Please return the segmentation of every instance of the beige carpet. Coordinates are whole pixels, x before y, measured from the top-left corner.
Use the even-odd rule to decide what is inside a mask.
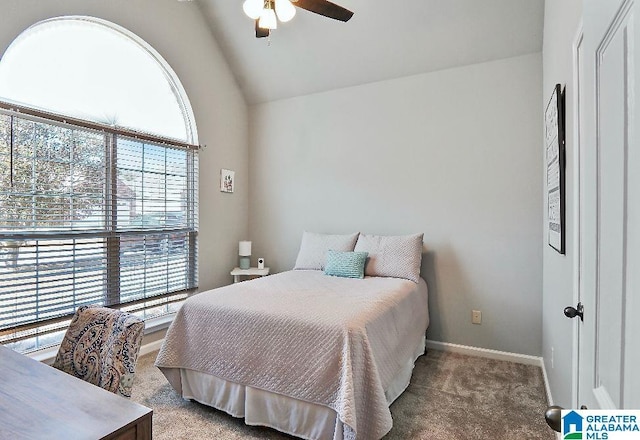
[[[443,440],[486,439],[556,439],[544,420],[544,411],[547,405],[541,370],[537,367],[431,350],[417,361],[410,387],[391,405],[394,427],[384,440],[425,439]],[[157,352],[139,358],[132,399],[153,409],[153,438],[157,440],[198,439],[293,439],[289,436],[268,428],[246,426],[241,420],[200,404],[182,400],[170,386],[162,374],[153,364]]]

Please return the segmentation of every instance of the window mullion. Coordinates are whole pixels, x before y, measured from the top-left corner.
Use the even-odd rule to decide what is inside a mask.
[[[195,203],[195,164],[194,155],[192,152],[188,152],[186,156],[187,182],[187,217],[188,221],[187,223],[190,228],[194,229],[196,228],[195,219],[195,209],[194,211]]]
[[[187,207],[188,225],[192,230],[189,234],[188,246],[189,244],[188,281],[189,287],[194,288],[197,284],[197,235],[196,214],[195,210],[196,204],[196,179],[195,154],[188,152],[186,156],[187,166]]]
[[[36,132],[36,128],[34,124],[33,129],[33,139],[32,143],[33,143],[31,151],[32,156],[31,165],[31,227],[33,228],[37,227],[36,195],[37,181],[36,167],[37,147],[36,141],[37,139]]]
[[[188,275],[187,273],[188,279],[187,277],[188,288],[195,288],[197,285],[197,249],[196,245],[197,233],[193,231],[188,232],[189,260],[187,267]]]
[[[166,240],[166,247],[167,257],[165,263],[165,291],[169,291],[169,275],[170,271],[169,269],[170,265],[171,251],[170,234],[166,233],[163,238],[163,241]],[[168,188],[168,183],[167,156],[168,150],[165,148],[163,153],[164,157],[164,199],[164,204],[165,222],[164,226],[166,229],[168,206],[167,202]]]
[[[41,263],[40,265],[41,256],[40,249],[41,245],[39,240],[36,240],[34,244],[35,252],[35,265],[36,269],[35,274],[35,311],[36,319],[39,320],[40,318],[40,300],[41,286],[40,273]]]
[[[75,226],[73,223],[74,221],[74,208],[75,210],[74,196],[75,178],[74,180],[75,172],[75,165],[74,161],[75,149],[75,140],[76,136],[75,131],[71,133],[72,138],[70,142],[69,155],[69,173],[70,171],[69,180],[69,217],[70,229],[74,230]]]
[[[10,170],[10,187],[13,191],[14,185],[14,157],[15,139],[14,126],[15,122],[15,118],[12,114],[9,121],[10,133],[10,149],[9,147],[10,159],[9,157],[10,162],[9,166]]]
[[[106,166],[106,192],[105,215],[105,225],[108,233],[106,242],[107,272],[107,277],[105,297],[105,304],[111,305],[120,303],[120,238],[117,231],[117,135],[105,133]]]
[[[69,225],[70,229],[74,230],[74,182],[74,175],[75,171],[74,166],[74,160],[76,144],[76,135],[73,131],[70,144],[69,153],[69,199],[70,208],[69,215]],[[76,246],[77,240],[73,239],[74,244],[72,248],[73,257],[72,257],[74,264],[73,263],[72,290],[72,303],[74,310],[77,308],[77,274],[78,270],[76,262],[78,261],[78,254]]]

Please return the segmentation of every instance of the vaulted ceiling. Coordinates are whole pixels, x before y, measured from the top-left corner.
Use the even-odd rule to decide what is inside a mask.
[[[213,33],[220,45],[248,102],[253,104],[466,65],[542,51],[544,0],[332,0],[355,13],[348,23],[332,20],[297,8],[297,14],[289,23],[280,23],[269,39],[255,39],[254,22],[243,14],[242,0],[196,0],[209,22]]]

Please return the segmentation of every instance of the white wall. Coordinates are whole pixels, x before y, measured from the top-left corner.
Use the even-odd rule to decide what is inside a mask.
[[[0,5],[0,57],[18,34],[31,25],[43,19],[64,15],[89,15],[113,22],[133,32],[147,42],[162,55],[176,73],[184,87],[193,107],[200,143],[208,145],[200,154],[200,234],[199,261],[201,290],[231,282],[229,271],[236,264],[238,240],[246,237],[248,222],[248,181],[247,176],[248,158],[248,111],[243,97],[196,3],[167,0],[68,0],[52,1],[30,0],[1,0]],[[218,192],[220,167],[236,170],[236,192],[231,195]]]
[[[576,148],[574,136],[574,110],[573,105],[575,94],[573,75],[573,44],[576,37],[582,14],[582,0],[546,0],[543,51],[543,106],[547,104],[555,85],[559,83],[566,88],[566,156],[567,160],[566,175],[566,255],[562,255],[547,245],[546,228],[547,221],[546,176],[546,170],[543,170],[543,282],[543,355],[553,397],[554,403],[568,408],[572,407],[572,364],[573,332],[575,328],[575,322],[566,318],[563,313],[565,306],[574,305],[574,280],[573,269],[575,258],[574,196],[575,187],[574,182],[575,175],[574,158]],[[544,153],[541,149],[541,160],[545,163]]]
[[[534,355],[541,355],[542,254],[541,225],[542,217],[542,132],[541,54],[535,54],[398,79],[258,105],[250,108],[250,230],[255,256],[265,256],[268,265],[277,272],[293,268],[303,230],[328,233],[363,232],[377,234],[425,233],[422,275],[429,283],[431,324],[428,333],[429,339]],[[483,325],[471,325],[471,309],[483,310]]]

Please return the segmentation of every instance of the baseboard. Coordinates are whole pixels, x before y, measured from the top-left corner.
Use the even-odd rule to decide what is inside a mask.
[[[469,346],[430,340],[427,340],[426,344],[428,349],[429,348],[436,350],[457,353],[472,356],[506,361],[523,364],[543,367],[544,363],[541,357],[527,355],[515,353]]]
[[[554,405],[553,399],[551,391],[547,373],[546,370],[546,366],[542,357],[541,359],[541,366],[545,388],[548,404],[550,406]]]
[[[462,345],[430,340],[426,340],[426,348],[442,351],[458,353],[473,356],[513,362],[523,364],[539,366],[542,370],[542,372],[547,398],[549,405],[553,405],[553,399],[543,358],[534,356],[469,346]],[[164,339],[160,339],[140,346],[139,357],[159,350],[162,344]],[[51,363],[55,355],[47,359],[37,359],[46,362],[48,359]]]
[[[150,353],[159,350],[162,344],[164,339],[159,339],[161,340],[154,341],[150,343],[142,345],[140,348],[139,356],[142,356]]]
[[[523,364],[537,366],[541,368],[548,404],[550,406],[554,404],[545,364],[543,358],[539,357],[509,352],[481,348],[437,341],[427,340],[426,343],[427,348],[442,351],[451,352],[473,356],[506,361]]]
[[[543,358],[541,358],[541,366],[546,395],[547,396],[548,406],[554,405],[554,403],[551,391],[545,364]],[[562,440],[562,434],[558,432],[554,432],[556,440]]]

